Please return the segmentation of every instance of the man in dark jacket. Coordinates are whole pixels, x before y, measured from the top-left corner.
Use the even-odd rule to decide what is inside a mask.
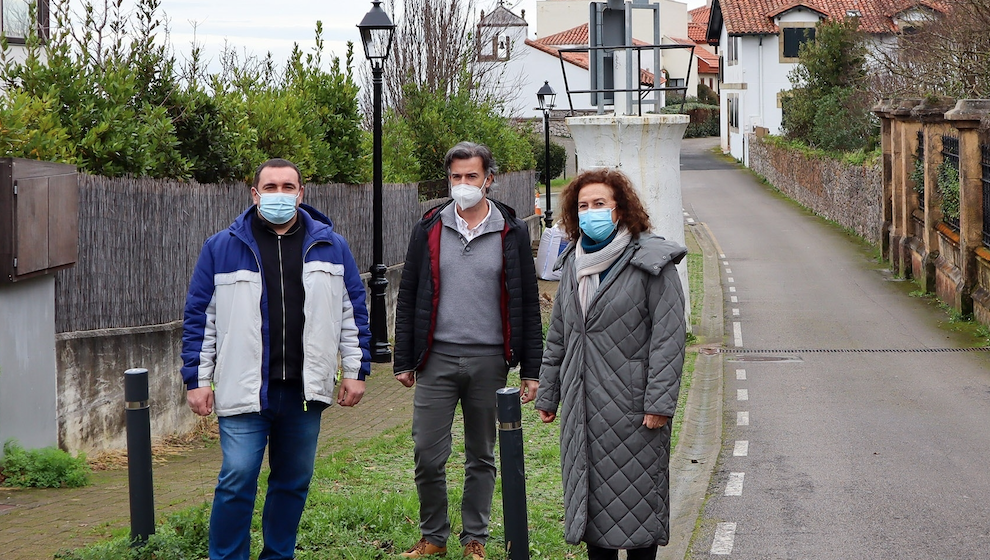
[[[401,556],[415,559],[445,553],[450,532],[445,467],[451,451],[451,425],[458,400],[463,410],[466,457],[460,540],[465,558],[483,560],[495,480],[496,390],[505,386],[508,368],[519,364],[523,404],[535,399],[542,351],[542,331],[536,275],[527,225],[508,207],[484,196],[493,183],[496,167],[489,148],[464,141],[449,150],[445,159],[453,201],[430,210],[413,229],[399,288],[396,312],[394,371],[398,380],[408,388],[416,384],[412,433],[415,446],[415,476],[420,504],[421,540]]]

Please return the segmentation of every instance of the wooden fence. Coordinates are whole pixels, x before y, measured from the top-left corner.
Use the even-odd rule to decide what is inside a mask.
[[[189,279],[204,240],[227,226],[251,204],[249,187],[244,183],[213,185],[146,179],[108,178],[84,175],[80,177],[79,256],[75,267],[56,273],[56,332],[67,332],[161,324],[181,319]],[[306,185],[304,201],[330,216],[335,230],[346,238],[361,271],[368,271],[372,264],[372,185]],[[384,262],[388,267],[403,262],[411,228],[426,210],[445,199],[420,201],[417,184],[385,184],[383,202]],[[534,214],[535,171],[499,175],[490,196],[513,207],[522,219]]]

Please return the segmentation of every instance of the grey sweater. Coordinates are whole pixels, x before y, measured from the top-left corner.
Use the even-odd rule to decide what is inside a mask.
[[[498,211],[493,212],[481,232],[469,242],[457,230],[454,203],[441,212],[443,228],[441,233],[439,299],[434,337],[434,351],[445,354],[463,356],[478,356],[503,354],[503,341],[501,307],[503,257],[500,233],[504,227],[504,219]]]

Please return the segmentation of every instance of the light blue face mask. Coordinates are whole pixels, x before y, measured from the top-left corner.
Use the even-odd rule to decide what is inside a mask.
[[[282,193],[259,193],[260,202],[258,206],[259,212],[264,219],[272,224],[279,225],[289,222],[294,216],[296,212],[296,205],[297,195]]]
[[[599,242],[603,241],[609,237],[616,229],[617,225],[611,218],[612,208],[598,208],[596,209],[590,209],[578,212],[579,226],[583,233],[594,241]]]

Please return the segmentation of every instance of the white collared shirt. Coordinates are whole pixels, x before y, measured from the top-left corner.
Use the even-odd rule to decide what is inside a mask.
[[[465,219],[463,219],[457,210],[456,206],[454,211],[456,222],[458,232],[469,242],[483,231],[484,227],[489,220],[492,214],[492,204],[488,202],[488,211],[485,217],[473,228],[469,228],[468,223]]]

